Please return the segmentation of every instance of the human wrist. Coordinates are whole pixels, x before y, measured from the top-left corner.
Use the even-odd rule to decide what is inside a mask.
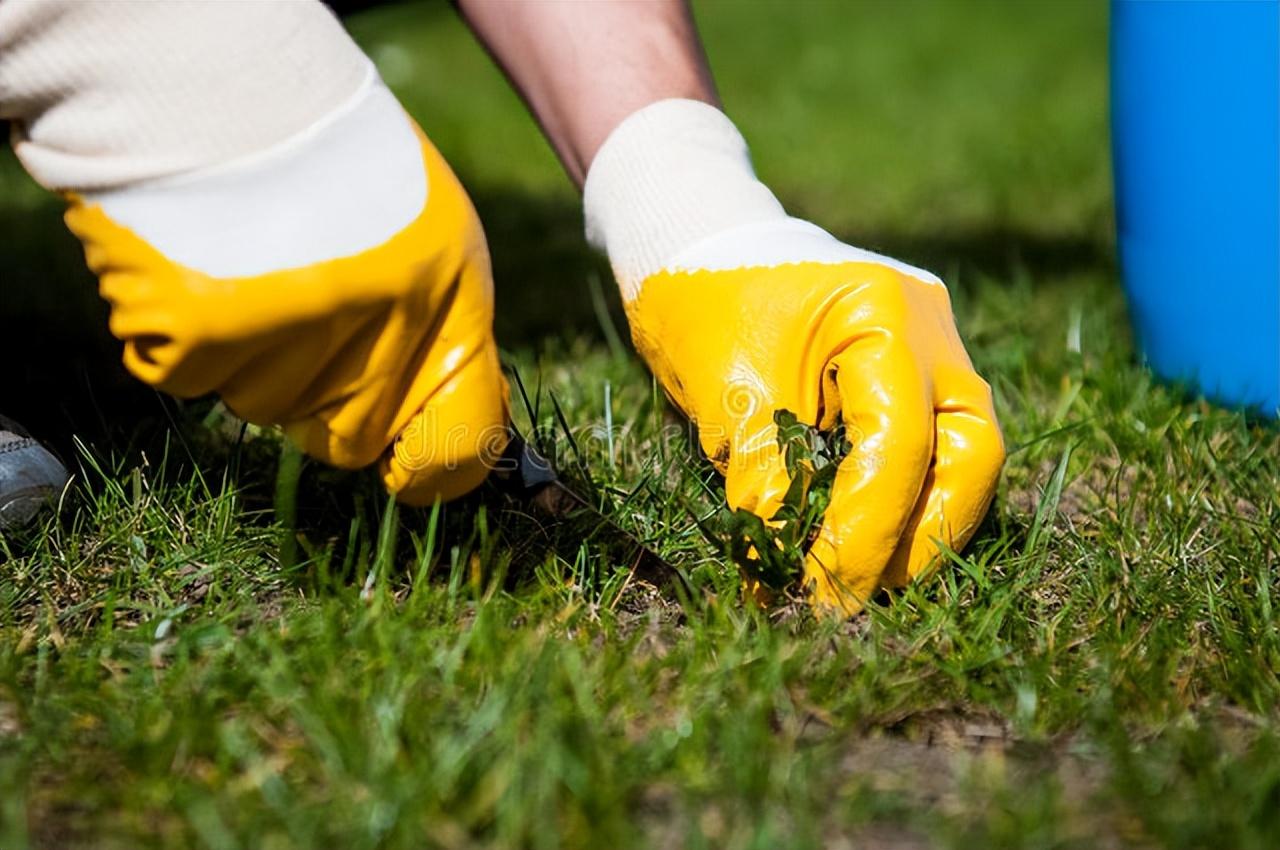
[[[643,279],[663,269],[679,252],[708,237],[742,225],[787,219],[780,202],[754,174],[745,140],[730,120],[718,108],[696,100],[670,99],[654,102],[627,117],[610,133],[591,164],[584,188],[584,210],[588,242],[607,253],[625,299],[634,298]]]

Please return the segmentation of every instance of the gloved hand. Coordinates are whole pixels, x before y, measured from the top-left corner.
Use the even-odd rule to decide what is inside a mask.
[[[457,497],[478,485],[506,444],[506,389],[492,335],[493,301],[489,257],[480,224],[465,192],[440,155],[375,76],[356,104],[306,138],[243,165],[117,191],[71,196],[65,221],[79,238],[111,309],[110,330],[124,342],[124,364],[143,381],[181,397],[217,392],[233,412],[254,423],[280,424],[307,454],[339,467],[354,468],[377,462],[385,485],[410,505]],[[324,207],[335,197],[341,204],[368,204],[370,211],[335,223]]]
[[[588,236],[608,253],[622,288],[634,343],[672,400],[697,426],[701,448],[725,477],[727,502],[769,519],[778,508],[790,482],[776,440],[773,413],[784,408],[823,430],[843,419],[852,449],[839,465],[823,527],[806,557],[805,578],[813,602],[821,609],[854,614],[878,588],[902,585],[931,568],[939,553],[935,538],[956,549],[967,542],[990,504],[1005,453],[988,386],[974,371],[956,331],[946,288],[934,275],[841,243],[812,224],[788,217],[751,170],[745,144],[729,120],[708,104],[672,99],[654,104],[629,117],[610,136],[592,164],[585,190]]]

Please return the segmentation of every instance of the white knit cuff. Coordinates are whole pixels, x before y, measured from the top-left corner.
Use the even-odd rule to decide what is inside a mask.
[[[177,176],[107,191],[81,193],[85,203],[98,205],[109,218],[132,231],[167,258],[187,268],[218,278],[250,277],[352,256],[383,244],[422,214],[429,190],[421,140],[412,121],[369,64],[366,84],[351,98],[301,132],[261,152]]]
[[[745,224],[786,220],[786,214],[775,196],[754,174],[745,140],[727,116],[713,106],[694,100],[670,99],[651,104],[630,115],[613,130],[591,164],[584,187],[584,209],[588,242],[607,253],[625,300],[636,298],[642,280],[666,267],[681,251],[708,237]]]

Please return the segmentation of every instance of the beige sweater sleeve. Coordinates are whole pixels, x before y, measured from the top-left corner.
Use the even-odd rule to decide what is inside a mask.
[[[257,0],[249,3],[199,0],[0,0],[0,116],[12,122],[14,147],[25,168],[49,189],[88,191],[120,188],[215,166],[249,156],[297,135],[352,98],[368,80],[370,64],[329,10],[317,0]]]

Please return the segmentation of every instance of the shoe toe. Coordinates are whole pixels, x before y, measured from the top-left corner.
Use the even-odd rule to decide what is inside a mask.
[[[60,493],[67,483],[68,473],[59,461],[34,439],[13,434],[2,434],[9,439],[0,442],[0,529],[11,529],[29,522],[42,507]]]

